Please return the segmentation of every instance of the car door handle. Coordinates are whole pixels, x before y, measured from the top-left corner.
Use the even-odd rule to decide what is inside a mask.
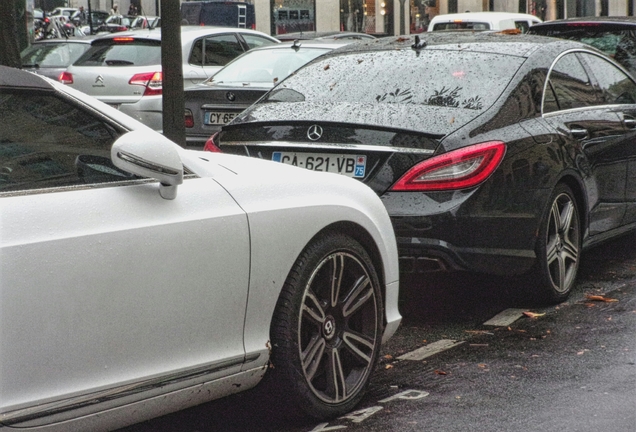
[[[630,118],[624,118],[623,123],[627,129],[635,129],[636,127],[636,119]]]
[[[571,135],[576,139],[583,139],[588,137],[589,135],[587,129],[581,128],[571,128],[570,131]]]

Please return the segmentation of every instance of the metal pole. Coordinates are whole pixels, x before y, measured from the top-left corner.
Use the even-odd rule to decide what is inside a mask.
[[[400,0],[400,33],[398,34],[402,35],[406,34],[406,21],[407,17],[405,9],[405,0]]]
[[[161,0],[161,56],[163,77],[162,78],[163,96],[162,100],[163,116],[163,135],[185,148],[186,142],[184,116],[185,111],[181,35],[181,25],[180,3],[174,0]]]

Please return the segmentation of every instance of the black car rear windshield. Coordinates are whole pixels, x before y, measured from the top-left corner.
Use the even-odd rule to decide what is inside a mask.
[[[371,103],[427,105],[479,112],[488,108],[496,101],[523,62],[525,58],[482,52],[471,52],[425,49],[418,53],[412,50],[400,50],[358,53],[326,58],[298,71],[267,96],[263,102],[317,102],[367,104]]]
[[[140,40],[126,37],[103,40],[94,43],[89,50],[74,63],[75,66],[111,66],[115,67],[161,65],[161,47],[159,41]]]

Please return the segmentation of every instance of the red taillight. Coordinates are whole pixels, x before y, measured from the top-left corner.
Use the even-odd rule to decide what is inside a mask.
[[[145,86],[144,96],[158,95],[162,95],[162,72],[151,72],[145,73],[136,74],[130,79],[129,84],[134,85],[138,85]]]
[[[130,42],[134,41],[134,38],[130,37],[115,37],[114,36],[113,41],[118,42]],[[127,30],[127,27],[123,26],[119,26],[116,28]]]
[[[390,190],[395,191],[434,191],[463,189],[475,186],[486,180],[495,170],[499,165],[506,151],[505,142],[493,141],[470,146],[449,152],[426,160],[413,167],[398,180]]]
[[[217,132],[211,136],[206,142],[204,146],[204,151],[217,152],[222,152],[220,148],[216,145],[215,140],[215,138],[217,138],[219,134],[219,132]]]
[[[60,73],[57,80],[64,84],[73,84],[73,77],[71,73],[65,71],[65,72]]]
[[[185,126],[186,128],[190,128],[194,127],[194,119],[191,110],[187,109],[185,111]]]
[[[118,26],[117,28],[116,26],[116,31],[119,32],[127,31],[128,29],[128,27],[124,26]]]

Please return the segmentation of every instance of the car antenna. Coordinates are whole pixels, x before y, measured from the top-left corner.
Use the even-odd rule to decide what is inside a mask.
[[[420,35],[415,35],[415,43],[410,47],[413,49],[418,51],[427,46],[427,42],[425,40],[421,40],[419,36]]]
[[[293,49],[296,51],[300,50],[301,44],[299,39],[295,39],[291,47]]]

